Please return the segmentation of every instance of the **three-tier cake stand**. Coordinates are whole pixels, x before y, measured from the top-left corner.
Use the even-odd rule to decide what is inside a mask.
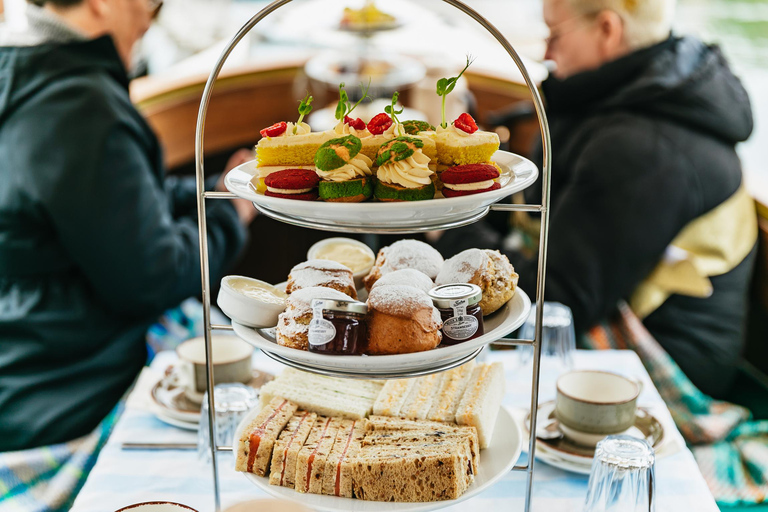
[[[299,215],[275,211],[253,203],[261,213],[280,221],[296,225],[330,231],[402,234],[445,229],[466,225],[481,219],[490,211],[513,211],[538,212],[541,216],[541,232],[539,244],[536,294],[535,339],[499,339],[489,344],[528,346],[533,348],[532,390],[530,404],[532,412],[537,409],[539,387],[542,319],[549,220],[549,192],[551,145],[548,124],[539,93],[517,52],[501,33],[487,20],[474,10],[458,0],[441,0],[466,14],[486,29],[508,53],[522,75],[531,94],[541,131],[543,148],[541,204],[499,204],[481,205],[469,214],[457,219],[434,218],[411,225],[388,226],[386,218],[353,226],[324,221],[315,221]],[[205,199],[227,199],[236,197],[234,193],[204,191],[204,136],[206,116],[214,85],[226,60],[236,45],[264,18],[294,0],[276,0],[252,17],[236,34],[222,52],[209,76],[203,92],[197,120],[195,145],[199,243],[202,283],[202,295],[208,390],[213,389],[211,334],[213,330],[233,330],[229,325],[212,325],[210,313],[211,291],[208,260],[208,247]],[[217,452],[232,450],[232,447],[217,446],[215,431],[215,406],[213,393],[208,393],[208,415],[215,504],[215,511],[220,511],[220,491]],[[526,464],[513,466],[512,471],[525,471],[527,475],[525,510],[530,511],[535,461],[535,435],[531,435],[528,444],[528,458]],[[478,355],[478,349],[466,356],[432,368],[415,372],[406,371],[395,374],[377,375],[376,378],[394,377],[399,378],[413,377],[445,370],[462,364]],[[372,378],[363,372],[357,375],[349,372],[336,373],[320,367],[297,363],[266,352],[272,358],[304,370],[347,378]],[[530,414],[528,432],[536,432],[536,414]],[[408,208],[405,202],[402,208]]]

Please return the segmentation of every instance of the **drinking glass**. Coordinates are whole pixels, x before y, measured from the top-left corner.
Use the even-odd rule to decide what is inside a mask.
[[[253,388],[240,383],[217,384],[214,389],[216,435],[217,446],[233,446],[235,430],[242,419],[258,402],[257,391]],[[198,456],[202,461],[210,462],[210,442],[207,391],[202,404],[198,435]]]
[[[583,512],[655,512],[655,475],[654,470],[655,456],[653,447],[645,440],[625,435],[616,435],[607,437],[597,444],[590,476]]]
[[[575,335],[572,312],[569,307],[557,302],[544,302],[542,321],[541,357],[542,368],[567,371],[573,368],[573,353],[575,349]],[[532,340],[535,336],[536,308],[535,303],[528,318],[520,330],[520,336],[524,339]],[[533,359],[533,346],[522,346],[518,348],[520,366],[526,366]]]

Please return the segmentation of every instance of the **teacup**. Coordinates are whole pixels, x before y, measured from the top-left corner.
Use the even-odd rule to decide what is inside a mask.
[[[238,382],[246,384],[252,380],[252,359],[253,347],[240,339],[232,336],[220,336],[213,335],[211,339],[214,384]],[[193,402],[200,404],[207,389],[205,342],[203,337],[188,340],[180,344],[176,350],[179,359],[173,375],[176,384],[184,389],[185,396]]]
[[[608,372],[584,370],[566,373],[557,380],[557,387],[555,413],[563,434],[579,444],[593,446],[605,436],[621,433],[626,431],[634,425],[637,406],[637,400],[642,388],[641,383],[623,376]]]

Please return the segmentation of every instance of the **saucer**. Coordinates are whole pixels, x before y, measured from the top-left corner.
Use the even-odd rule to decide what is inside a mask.
[[[152,399],[152,409],[159,419],[175,426],[181,426],[177,423],[190,424],[195,430],[199,421],[202,404],[190,400],[184,392],[183,387],[175,385],[172,376],[175,368],[172,364],[166,370],[162,378],[152,387],[150,395]],[[253,368],[252,372],[253,378],[247,385],[257,389],[275,377],[271,374]],[[170,420],[176,422],[175,424],[165,420]]]
[[[557,463],[559,459],[565,461],[569,467],[561,467],[570,471],[574,471],[573,464],[577,464],[583,468],[586,467],[588,473],[594,456],[595,448],[578,444],[564,435],[560,438],[547,440],[537,438],[537,455],[544,453],[540,460],[559,467]],[[664,439],[664,429],[660,422],[646,410],[638,407],[634,425],[623,434],[645,439],[657,452]],[[538,409],[539,421],[556,421],[555,414],[555,401],[549,401],[539,405]],[[526,428],[529,424],[530,413],[525,422]]]

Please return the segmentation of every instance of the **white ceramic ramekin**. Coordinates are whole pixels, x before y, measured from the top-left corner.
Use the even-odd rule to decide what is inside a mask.
[[[241,279],[254,282],[261,285],[269,290],[274,290],[276,295],[281,296],[283,293],[272,285],[259,280],[247,277],[234,275],[224,277],[221,282],[221,288],[218,295],[217,303],[221,310],[232,320],[246,326],[260,328],[273,327],[277,325],[278,315],[284,311],[286,304],[275,304],[244,295],[233,288],[230,283],[233,279]]]
[[[347,243],[364,249],[371,259],[371,263],[365,268],[353,273],[356,290],[363,288],[363,278],[367,276],[374,264],[376,255],[366,244],[355,239],[340,237],[335,237],[322,240],[311,246],[307,254],[307,259],[316,259],[316,253],[322,248],[330,244],[339,243]]]

